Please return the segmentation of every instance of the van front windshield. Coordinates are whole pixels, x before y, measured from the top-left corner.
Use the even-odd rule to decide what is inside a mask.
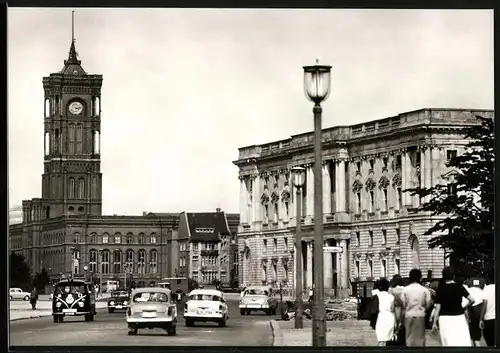
[[[84,293],[85,291],[85,286],[84,284],[80,285],[74,284],[72,285],[68,284],[64,284],[62,285],[57,285],[55,288],[54,294],[61,294],[65,293],[72,294]]]

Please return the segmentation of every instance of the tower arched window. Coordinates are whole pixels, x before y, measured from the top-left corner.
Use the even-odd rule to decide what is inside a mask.
[[[74,178],[69,178],[68,196],[68,198],[73,199],[75,198],[75,193],[76,183]]]
[[[126,236],[126,243],[128,244],[132,244],[133,242],[133,235],[132,233],[128,233]]]
[[[129,248],[126,252],[126,262],[127,270],[129,273],[133,273],[134,271],[134,251],[130,249]]]
[[[76,153],[78,154],[82,154],[83,150],[83,129],[82,124],[77,124],[76,127]]]
[[[78,182],[78,198],[80,199],[84,199],[85,197],[85,182],[84,178],[80,178]]]
[[[75,152],[75,125],[73,124],[69,124],[68,135],[68,150],[69,154],[74,154]]]
[[[137,262],[137,270],[138,274],[144,274],[145,272],[146,253],[144,249],[143,251],[142,249],[138,251]]]
[[[50,134],[47,130],[45,133],[44,144],[45,157],[46,155],[47,157],[50,153]]]
[[[103,250],[102,253],[102,259],[101,266],[101,270],[103,274],[109,274],[110,257],[110,253],[109,250]]]
[[[91,244],[93,244],[97,243],[97,235],[96,233],[91,233],[89,236],[89,240],[87,241]]]
[[[97,273],[98,254],[98,253],[95,249],[91,249],[89,255],[89,269],[91,273]]]
[[[158,271],[158,266],[157,268],[158,262],[158,254],[157,250],[151,250],[150,252],[149,261],[150,269],[150,273],[156,274]]]
[[[121,260],[122,254],[120,250],[115,250],[113,253],[113,273],[117,274],[120,273],[121,273]]]

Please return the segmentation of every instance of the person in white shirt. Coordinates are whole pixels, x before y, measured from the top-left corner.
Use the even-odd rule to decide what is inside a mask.
[[[468,313],[469,329],[470,333],[474,346],[481,346],[481,342],[480,344],[482,334],[479,325],[482,311],[483,307],[483,295],[482,291],[479,287],[479,280],[472,280],[472,286],[470,287],[465,284],[463,285],[473,298],[475,298],[475,302],[468,309]],[[463,298],[462,305],[464,308],[467,307],[468,301],[467,299]]]
[[[495,346],[495,290],[494,275],[494,271],[491,271],[488,277],[488,283],[483,289],[483,309],[481,313],[480,327],[483,331],[483,336],[488,346],[493,347]]]

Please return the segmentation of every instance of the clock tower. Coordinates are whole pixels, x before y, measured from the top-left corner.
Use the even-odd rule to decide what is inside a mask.
[[[68,59],[64,61],[64,66],[60,72],[51,74],[43,79],[44,97],[44,173],[42,177],[42,198],[47,206],[44,210],[48,219],[65,215],[91,215],[100,216],[102,212],[102,174],[100,170],[101,95],[102,75],[87,74],[82,67],[76,51],[74,37],[70,47]]]

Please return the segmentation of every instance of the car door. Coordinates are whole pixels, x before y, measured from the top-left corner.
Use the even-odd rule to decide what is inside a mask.
[[[13,295],[13,299],[21,299],[22,297],[22,293],[21,289],[15,288],[17,289],[14,289]]]

